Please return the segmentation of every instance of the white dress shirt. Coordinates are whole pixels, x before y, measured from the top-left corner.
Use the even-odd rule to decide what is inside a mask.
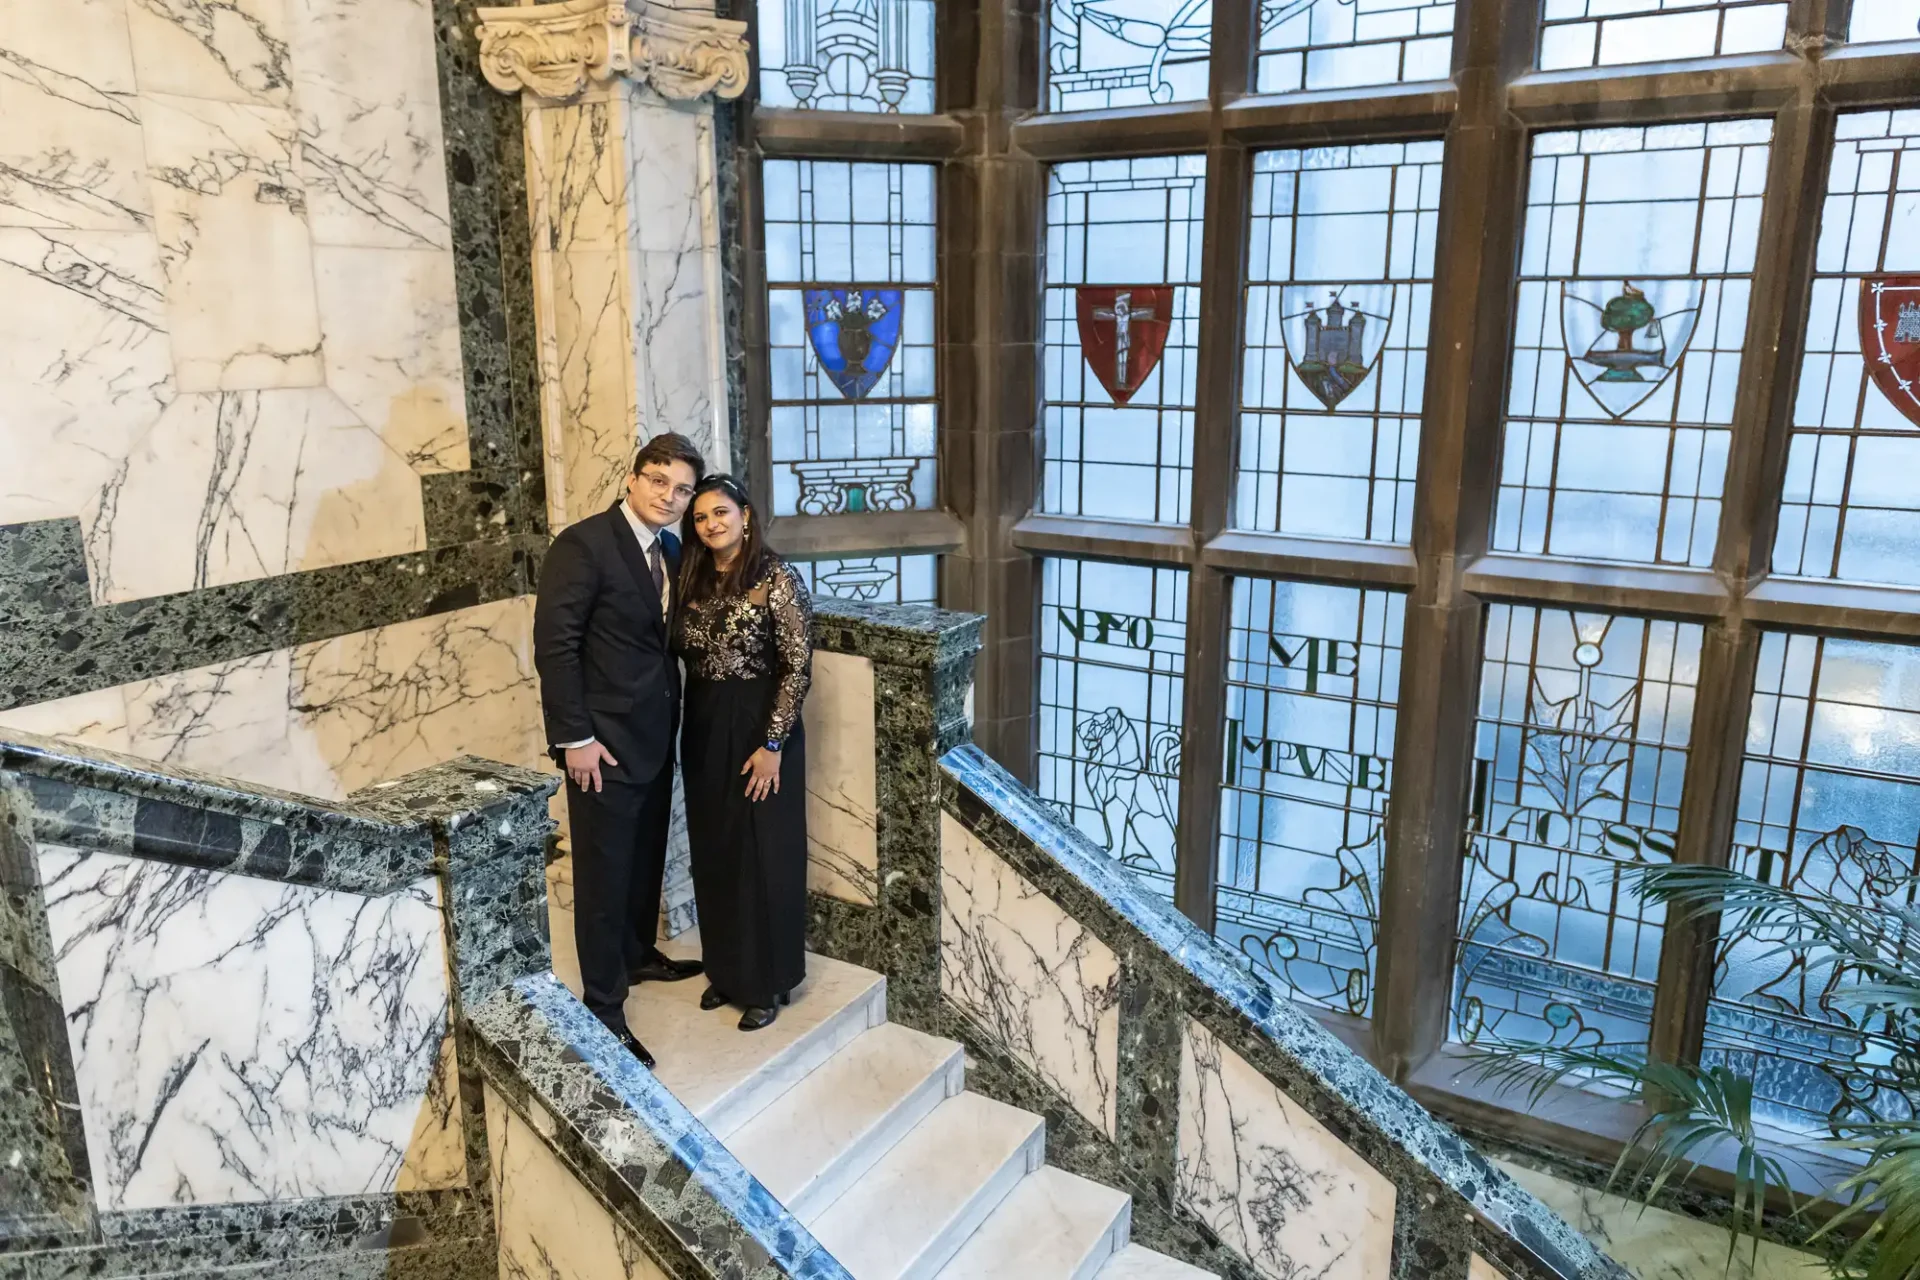
[[[655,544],[658,540],[658,533],[639,518],[632,509],[629,502],[623,499],[619,505],[619,509],[640,545],[643,560],[650,562]],[[672,595],[672,575],[664,560],[664,549],[662,549],[663,581],[661,592],[662,614],[666,615],[670,607]],[[597,740],[591,737],[577,742],[556,744],[557,749],[570,750],[590,745]]]

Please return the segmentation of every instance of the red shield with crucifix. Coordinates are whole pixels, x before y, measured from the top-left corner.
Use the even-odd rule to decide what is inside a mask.
[[[1859,313],[1859,334],[1866,367],[1876,387],[1910,421],[1920,426],[1920,275],[1877,275],[1862,280]]]
[[[1170,286],[1123,285],[1119,286],[1082,286],[1077,289],[1078,331],[1083,354],[1090,368],[1117,405],[1125,405],[1151,374],[1161,358],[1168,335],[1176,290]]]

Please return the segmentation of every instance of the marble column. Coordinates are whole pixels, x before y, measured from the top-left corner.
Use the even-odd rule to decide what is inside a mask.
[[[669,430],[692,438],[713,471],[729,469],[730,440],[713,97],[736,98],[747,84],[745,24],[716,18],[711,0],[688,0],[676,7],[649,0],[565,0],[479,10],[482,69],[496,89],[520,93],[525,126],[548,520],[554,533],[616,500],[640,441]],[[693,923],[692,885],[686,858],[684,808],[676,781],[675,814],[664,906],[664,932],[680,933]]]

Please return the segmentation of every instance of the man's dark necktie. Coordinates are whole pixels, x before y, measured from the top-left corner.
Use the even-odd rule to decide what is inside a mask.
[[[663,555],[660,541],[656,538],[649,548],[648,557],[649,566],[657,594],[661,596],[663,605],[666,579]]]

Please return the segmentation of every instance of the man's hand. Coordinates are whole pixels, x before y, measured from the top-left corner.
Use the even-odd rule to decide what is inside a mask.
[[[580,789],[600,792],[603,786],[600,766],[618,767],[618,761],[597,741],[581,747],[569,748],[565,751],[565,765],[567,774]]]
[[[750,801],[758,802],[779,791],[779,781],[781,754],[767,750],[763,747],[755,752],[743,766],[740,774],[750,776],[745,788],[745,794]]]

